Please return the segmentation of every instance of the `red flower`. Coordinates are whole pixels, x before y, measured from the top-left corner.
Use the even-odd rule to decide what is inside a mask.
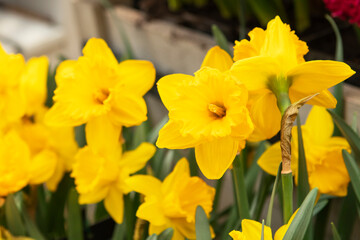
[[[331,12],[333,17],[337,17],[343,20],[347,20],[351,23],[357,24],[360,28],[360,0],[324,0],[324,2],[326,6],[330,11]]]

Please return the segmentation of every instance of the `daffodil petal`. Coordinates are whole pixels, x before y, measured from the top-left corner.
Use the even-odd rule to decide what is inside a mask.
[[[194,77],[190,75],[182,74],[172,74],[161,78],[157,83],[157,86],[160,97],[163,103],[168,110],[172,109],[172,107],[179,96],[178,89],[181,85],[185,85],[189,84],[194,81]]]
[[[120,190],[115,187],[111,187],[107,195],[104,200],[104,205],[107,211],[110,215],[115,221],[116,223],[120,224],[123,222],[124,202],[123,198],[123,194]]]
[[[126,88],[134,94],[141,96],[145,95],[145,93],[151,89],[154,84],[155,78],[155,69],[152,63],[148,61],[142,60],[125,60],[119,64],[118,69],[119,73],[119,77],[121,80],[121,84],[124,84]]]
[[[97,189],[93,191],[85,193],[80,193],[79,198],[79,203],[82,204],[90,204],[97,203],[104,199],[108,194],[110,186],[104,186],[102,187]]]
[[[345,80],[351,76],[355,73],[348,65],[342,62],[339,62],[327,60],[317,60],[315,61],[310,61],[300,64],[291,70],[287,74],[288,78],[292,80],[292,84],[290,88],[295,91],[303,93],[309,95],[315,94],[327,89]]]
[[[162,184],[160,180],[152,176],[146,175],[135,175],[125,180],[127,185],[134,191],[142,194],[146,196],[157,195],[155,196],[160,196],[161,194],[161,186]]]
[[[246,38],[240,41],[235,41],[234,52],[234,61],[237,61],[246,58],[257,56],[259,56],[263,43],[265,39],[266,33],[263,29],[259,28],[254,28],[253,30],[249,32],[250,41],[249,42]]]
[[[120,164],[129,174],[131,174],[138,171],[143,168],[146,164],[149,159],[153,156],[156,150],[156,147],[152,144],[144,142],[140,145],[134,150],[125,152],[122,157]]]
[[[26,113],[30,115],[34,114],[37,109],[42,107],[46,99],[47,91],[46,87],[48,68],[49,61],[48,61],[47,57],[43,56],[38,58],[32,58],[27,62],[25,71],[21,78],[21,87],[26,97],[27,102],[27,106]]]
[[[254,57],[248,58],[235,62],[231,68],[231,74],[241,83],[245,84],[246,88],[250,91],[256,91],[266,89],[268,89],[268,82],[271,77],[276,76],[279,71],[279,67],[276,62],[272,57],[265,57],[258,56]]]
[[[299,209],[297,209],[292,215],[288,223],[280,227],[276,232],[274,238],[274,240],[282,240],[286,233],[286,232],[288,229],[293,220],[297,213]]]
[[[115,152],[121,150],[120,137],[121,131],[121,127],[115,126],[106,115],[96,117],[92,119],[87,123],[85,129],[87,145],[95,152],[99,154],[110,154]]]
[[[94,60],[98,63],[107,62],[107,64],[116,65],[118,62],[111,50],[103,39],[96,38],[92,38],[87,41],[87,42],[82,51],[84,56],[90,59]]]
[[[194,138],[190,135],[182,136],[180,132],[180,123],[174,122],[176,121],[169,120],[159,132],[159,136],[157,140],[156,144],[159,148],[178,149],[184,149],[193,147],[199,144],[200,140]]]
[[[145,101],[142,97],[135,95],[127,90],[124,86],[119,86],[115,91],[110,101],[112,106],[111,110],[108,115],[111,119],[115,125],[120,126],[131,127],[129,126],[139,125],[143,122],[147,120],[147,109]]]
[[[316,106],[313,106],[308,116],[305,125],[302,127],[309,131],[311,135],[312,142],[320,145],[323,144],[330,139],[333,133],[334,129],[334,123],[333,123],[331,115],[327,112],[325,108]]]
[[[190,173],[189,164],[186,158],[183,158],[178,161],[173,170],[164,180],[163,184],[162,185],[162,191],[164,192],[168,192],[172,190],[170,189],[176,188],[174,189],[178,188],[178,184],[182,184],[183,183],[185,179],[190,177]]]
[[[325,107],[326,108],[335,108],[337,103],[337,101],[335,97],[327,90],[326,90],[319,92],[319,95],[318,95],[307,102],[307,104]],[[303,98],[309,96],[303,93],[299,92],[298,92],[291,88],[289,90],[289,96],[292,103],[296,102]]]
[[[146,197],[146,201],[140,205],[135,215],[139,218],[144,219],[150,222],[155,225],[159,226],[163,225],[167,223],[167,218],[162,214],[161,213],[163,212],[162,207],[159,200],[157,199],[153,199],[153,197]]]
[[[212,141],[203,143],[195,147],[196,160],[200,169],[205,176],[209,179],[218,179],[222,177],[225,172],[229,167],[232,163],[237,153],[239,146],[239,141],[235,140],[231,137],[223,137],[225,138],[220,138]]]
[[[274,136],[279,132],[281,123],[281,114],[277,106],[277,102],[276,98],[272,92],[268,91],[268,92],[260,96],[255,100],[250,108],[250,115],[255,127],[255,134],[257,134],[259,138],[257,140],[253,135],[252,140],[260,141],[262,136],[265,136],[265,140]],[[261,132],[257,133],[256,132]]]
[[[34,156],[31,161],[30,174],[30,184],[38,184],[43,183],[49,179],[54,174],[55,168],[57,164],[58,159],[57,154],[50,150],[44,149],[44,150]]]
[[[282,160],[281,154],[280,143],[279,141],[268,148],[261,156],[258,160],[257,162],[260,167],[266,172],[276,177],[279,166]]]
[[[64,163],[59,159],[58,160],[55,169],[55,170],[52,176],[46,181],[46,185],[48,189],[52,192],[55,192],[59,183],[64,175],[65,171],[66,171]]]
[[[262,224],[256,221],[252,220],[244,219],[241,223],[242,229],[242,233],[244,237],[244,239],[261,239],[262,225]],[[265,225],[264,228],[264,240],[272,240],[272,233],[270,227],[269,227]]]
[[[218,46],[213,46],[207,53],[202,63],[201,67],[208,67],[215,68],[223,72],[224,71],[229,70],[233,63],[231,56],[225,51]]]

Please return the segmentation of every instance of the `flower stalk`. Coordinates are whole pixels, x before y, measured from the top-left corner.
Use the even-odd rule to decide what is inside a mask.
[[[280,144],[282,159],[282,186],[283,192],[284,212],[283,217],[284,215],[284,223],[287,224],[293,212],[293,195],[292,197],[293,189],[293,182],[291,166],[291,133],[293,125],[298,113],[300,108],[308,101],[319,94],[315,94],[308,97],[306,97],[291,105],[285,110],[282,117],[281,126],[281,140]]]
[[[239,216],[242,219],[250,219],[250,215],[248,199],[244,178],[244,172],[243,165],[242,161],[244,160],[243,153],[240,153],[242,154],[236,156],[234,161],[233,164],[232,172],[234,188],[235,192],[235,198]]]

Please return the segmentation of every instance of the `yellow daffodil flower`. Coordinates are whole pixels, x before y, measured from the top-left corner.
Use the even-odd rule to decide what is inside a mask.
[[[347,193],[347,187],[350,180],[342,155],[342,149],[351,150],[346,140],[341,137],[332,137],[334,126],[331,115],[323,108],[314,105],[307,119],[306,124],[301,127],[308,173],[310,188],[318,187],[320,193],[338,196],[345,196]],[[281,156],[280,143],[276,142],[259,158],[258,163],[262,169],[272,175],[276,175],[278,167],[281,161]],[[297,183],[298,165],[298,148],[297,127],[292,128],[292,143],[291,141],[292,153],[291,167]]]
[[[228,234],[235,240],[244,240],[261,239],[262,228],[262,224],[256,221],[252,220],[245,219],[241,221],[242,231],[238,231],[234,230]],[[274,239],[275,240],[282,240],[285,235],[286,232],[294,218],[297,212],[296,210],[293,215],[291,217],[288,223],[280,227],[275,234]],[[273,240],[271,228],[265,225],[264,226],[264,240]]]
[[[22,139],[26,142],[29,147],[31,155],[30,157],[29,180],[29,184],[40,184],[46,182],[48,187],[51,191],[55,191],[59,182],[66,171],[70,171],[77,148],[75,140],[74,132],[72,127],[50,127],[44,124],[44,115],[48,109],[44,106],[47,93],[46,85],[47,81],[48,65],[48,60],[45,56],[37,58],[32,58],[26,63],[25,68],[20,77],[19,90],[25,101],[23,115],[19,117],[18,121],[10,126],[17,130]]]
[[[37,184],[46,183],[46,185],[50,191],[55,191],[65,172],[71,171],[75,155],[78,151],[78,147],[75,138],[74,128],[70,127],[53,127],[49,126],[44,123],[44,115],[48,109],[44,107],[42,109],[38,109],[36,113],[29,118],[26,114],[16,127],[17,130],[24,141],[28,144],[31,153],[30,184]]]
[[[159,80],[158,84],[158,89],[162,102],[169,111],[169,122],[160,130],[158,139],[156,145],[161,148],[178,149],[190,148],[195,147],[196,160],[200,169],[207,178],[212,179],[219,179],[232,163],[241,146],[253,130],[253,125],[246,107],[248,96],[247,90],[243,84],[237,83],[228,71],[232,63],[231,57],[217,46],[209,51],[205,58],[201,69],[193,76],[182,74],[174,74],[166,76]]]
[[[103,200],[106,209],[112,218],[118,223],[122,223],[123,219],[123,195],[129,193],[132,189],[129,188],[125,181],[134,173],[143,168],[148,160],[152,157],[155,152],[155,146],[148,143],[143,143],[135,150],[126,152],[122,154],[121,146],[119,140],[120,135],[117,131],[113,131],[114,127],[112,124],[104,125],[102,120],[89,122],[89,124],[95,124],[95,126],[86,126],[86,133],[88,145],[78,151],[71,176],[75,178],[76,189],[79,193],[79,204],[89,204],[96,203]],[[96,132],[91,132],[95,129]]]
[[[249,33],[250,41],[244,40],[237,42],[234,48],[234,58],[235,62],[231,69],[232,74],[236,75],[241,82],[244,83],[250,94],[250,113],[255,126],[255,131],[249,140],[256,141],[267,139],[273,137],[280,129],[281,113],[277,106],[279,101],[284,109],[288,104],[281,104],[282,101],[286,101],[290,98],[292,103],[316,93],[321,93],[307,103],[322,106],[328,108],[334,108],[336,105],[336,100],[327,89],[343,81],[355,73],[346,63],[333,61],[321,60],[305,62],[303,57],[308,51],[306,43],[298,39],[294,32],[290,29],[289,25],[283,23],[278,16],[268,23],[266,31],[260,28],[256,28]]]
[[[60,126],[74,126],[79,125],[93,121],[98,118],[117,126],[119,132],[122,126],[131,126],[138,125],[147,119],[147,109],[143,97],[148,90],[153,86],[155,78],[155,70],[153,66],[149,61],[135,60],[128,60],[124,61],[119,64],[112,52],[103,39],[92,38],[88,41],[83,50],[83,56],[76,60],[68,60],[61,63],[57,69],[56,76],[57,89],[55,91],[54,99],[54,104],[46,116],[46,121],[49,125]]]
[[[30,161],[30,153],[29,149],[27,145],[18,135],[15,131],[12,130],[5,134],[0,133],[0,196],[4,196],[18,191],[27,185],[30,177],[29,170],[31,166]]]
[[[21,54],[7,54],[3,49],[0,44],[0,90],[0,115],[1,113],[0,127],[2,128],[8,124],[17,120],[24,114],[25,108],[25,100],[20,88],[21,77],[25,69],[25,60]]]
[[[142,175],[133,176],[127,180],[128,185],[135,191],[145,195],[145,201],[140,205],[136,215],[139,218],[146,220],[150,222],[149,231],[149,235],[156,233],[159,234],[166,229],[170,227],[174,229],[172,240],[196,239],[195,226],[195,215],[197,206],[201,206],[208,216],[212,209],[213,200],[215,193],[215,189],[207,185],[203,180],[198,177],[191,177],[190,174],[188,161],[183,157],[176,165],[173,171],[165,178],[163,182],[152,176]]]

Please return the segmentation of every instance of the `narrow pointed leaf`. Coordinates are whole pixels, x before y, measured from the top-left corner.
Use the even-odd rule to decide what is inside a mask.
[[[333,222],[331,222],[331,226],[333,235],[333,239],[336,240],[341,240],[341,238]]]
[[[231,52],[229,48],[229,43],[224,34],[216,24],[212,25],[212,34],[215,40],[215,41],[220,47],[221,48],[231,55]]]
[[[312,214],[315,202],[317,196],[318,190],[319,189],[315,188],[314,189],[310,191],[306,198],[305,198],[298,211],[290,225],[283,239],[284,240],[302,240],[304,237],[312,217]]]
[[[158,137],[159,132],[162,127],[167,123],[169,119],[168,116],[165,116],[162,120],[153,127],[149,133],[147,139],[147,141],[153,144],[155,143]]]
[[[169,229],[165,229],[158,237],[158,240],[171,240],[174,232],[173,228],[167,228]]]
[[[315,206],[313,212],[313,216],[317,215],[318,213],[326,207],[329,201],[328,199],[321,199],[323,200],[319,200]]]
[[[28,211],[22,211],[22,215],[24,220],[26,230],[29,236],[34,239],[39,240],[45,240],[44,236],[42,234],[33,221],[29,216],[27,212]]]
[[[306,162],[306,158],[304,148],[303,139],[302,134],[300,117],[298,115],[297,120],[298,140],[298,166],[299,164],[298,171],[298,188],[297,186],[298,194],[298,198],[297,203],[299,207],[303,201],[310,190],[310,187],[308,181],[308,175]]]
[[[264,240],[264,227],[265,223],[264,225],[264,220],[262,220],[262,227],[261,236],[261,240]]]
[[[211,235],[209,222],[205,212],[201,206],[198,206],[196,210],[195,229],[196,227],[196,239],[199,240],[211,240]]]
[[[74,188],[71,188],[69,192],[67,201],[68,211],[68,219],[67,217],[68,225],[67,231],[68,239],[71,240],[80,240],[84,239],[82,229],[83,229],[82,225],[81,210],[78,201],[78,194]]]
[[[239,217],[242,219],[250,219],[250,215],[248,199],[245,185],[244,176],[243,162],[245,161],[244,155],[244,151],[242,151],[239,158],[239,156],[236,156],[233,164],[232,173],[234,190],[235,194],[235,198],[237,209],[238,207]]]
[[[157,240],[158,238],[156,234],[153,234],[149,236],[145,239],[148,240]]]
[[[340,117],[332,111],[329,111],[328,109],[328,111],[331,115],[335,123],[338,127],[342,134],[348,141],[352,149],[357,157],[360,157],[360,138],[352,128]]]
[[[266,225],[270,227],[271,227],[272,213],[274,203],[275,195],[276,192],[279,185],[279,182],[281,178],[281,175],[282,163],[280,163],[273,187],[273,188],[269,204],[266,220]]]
[[[7,196],[5,204],[5,214],[7,226],[9,230],[13,235],[18,236],[25,236],[26,233],[24,224],[21,217],[20,212],[17,206],[16,205],[14,197],[11,193],[10,195]]]
[[[111,240],[123,240],[125,237],[125,233],[124,224],[116,224]]]
[[[359,168],[356,163],[354,159],[346,150],[342,150],[343,158],[351,180],[351,183],[358,201],[359,204],[360,202],[360,172]]]

